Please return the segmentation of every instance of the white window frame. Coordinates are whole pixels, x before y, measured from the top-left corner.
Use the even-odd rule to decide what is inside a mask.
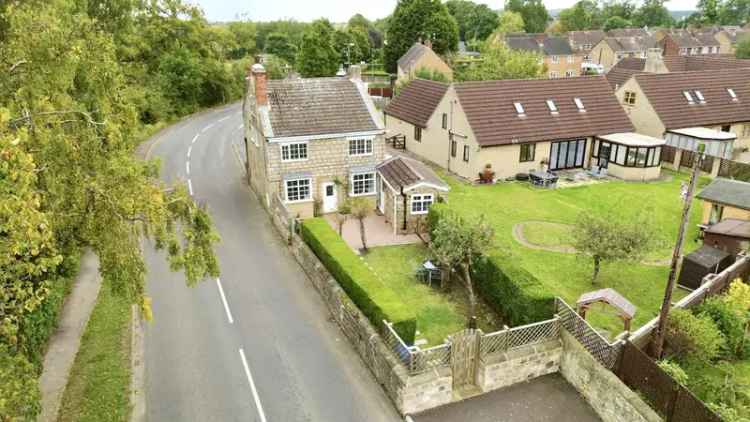
[[[312,178],[299,178],[295,179],[290,179],[284,180],[284,197],[286,203],[296,203],[309,202],[313,200],[313,188]],[[289,199],[289,182],[300,182],[302,181],[307,181],[308,185],[308,193],[307,197],[293,200]],[[299,190],[299,185],[297,187]]]
[[[376,188],[375,184],[376,180],[375,171],[364,172],[352,173],[350,176],[350,183],[351,189],[349,193],[352,197],[366,196],[370,196],[376,194]],[[355,183],[362,183],[363,181],[355,181],[355,177],[360,176],[367,176],[367,175],[371,176],[372,183],[371,184],[371,191],[364,191],[359,193],[355,193]]]
[[[568,55],[567,58],[567,63],[572,64],[570,63],[574,63],[574,56],[572,55]]]
[[[551,62],[555,64],[559,63],[559,56],[555,55],[552,55],[551,58]]]
[[[349,156],[369,156],[373,154],[373,138],[350,138],[348,141],[348,148]],[[353,143],[355,144],[354,149],[355,153],[352,153],[352,147]],[[362,146],[362,152],[357,152],[360,150],[359,146]],[[361,141],[362,145],[355,145]]]
[[[423,215],[428,213],[431,206],[434,202],[434,194],[412,194],[410,198],[410,215]],[[420,210],[416,211],[414,209],[414,204],[420,204],[419,206]]]
[[[576,71],[568,69],[570,70],[566,70],[565,75],[565,77],[573,77],[575,76],[575,72]]]
[[[292,142],[280,144],[280,156],[282,162],[294,162],[307,161],[309,158],[309,143],[306,141],[302,142]],[[289,157],[291,157],[291,147],[295,145],[297,146],[301,145],[305,145],[305,158],[284,158],[284,149],[289,147]]]
[[[549,73],[549,77],[550,79],[554,79],[559,78],[559,75],[557,71],[550,71]]]

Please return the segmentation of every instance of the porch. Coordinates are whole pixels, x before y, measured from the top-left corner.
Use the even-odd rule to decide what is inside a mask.
[[[366,242],[368,247],[401,245],[421,243],[422,241],[416,234],[394,234],[393,226],[389,223],[383,215],[372,214],[364,219]],[[359,222],[356,218],[349,217],[345,221],[342,227],[342,237],[349,246],[356,251],[358,251],[363,248],[360,232]],[[338,230],[338,225],[335,214],[326,214],[325,218],[334,230]],[[426,240],[429,238],[427,234],[420,235]]]

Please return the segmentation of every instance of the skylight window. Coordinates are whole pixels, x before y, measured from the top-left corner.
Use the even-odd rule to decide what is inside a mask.
[[[525,115],[525,111],[522,104],[519,102],[515,102],[513,103],[516,111],[519,116],[523,116]]]
[[[733,102],[738,100],[737,96],[735,92],[732,88],[727,88],[727,91],[730,96]]]
[[[699,103],[704,104],[706,103],[705,99],[701,91],[696,90],[694,93],[699,102]]]
[[[683,94],[689,104],[693,104],[695,103],[693,98],[689,91],[683,91]]]
[[[546,103],[549,109],[552,114],[556,114],[558,113],[558,109],[556,105],[553,100],[546,100]]]
[[[584,112],[586,111],[583,103],[581,99],[577,97],[576,97],[573,99],[576,106],[579,111],[580,112]]]

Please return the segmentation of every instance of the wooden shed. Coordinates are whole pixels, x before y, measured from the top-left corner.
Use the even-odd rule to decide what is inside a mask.
[[[726,219],[705,229],[704,234],[704,245],[708,245],[716,248],[735,256],[741,251],[750,249],[750,221],[734,219]]]
[[[689,254],[684,257],[678,281],[679,285],[689,289],[695,289],[700,287],[702,280],[706,275],[719,273],[734,262],[734,256],[728,253],[710,246],[704,245],[699,249]]]

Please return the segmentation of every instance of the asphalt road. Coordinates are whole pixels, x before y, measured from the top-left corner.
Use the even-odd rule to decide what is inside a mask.
[[[335,324],[328,320],[328,313],[321,299],[275,232],[265,212],[243,182],[243,171],[234,148],[242,148],[242,123],[239,103],[182,121],[159,135],[152,149],[152,156],[162,159],[162,177],[168,181],[189,181],[195,198],[208,206],[222,240],[217,249],[222,274],[219,280],[206,280],[194,288],[186,287],[183,274],[170,272],[163,255],[146,246],[146,257],[149,271],[148,292],[153,301],[154,320],[145,330],[145,376],[146,416],[148,421],[401,421],[390,402]]]

